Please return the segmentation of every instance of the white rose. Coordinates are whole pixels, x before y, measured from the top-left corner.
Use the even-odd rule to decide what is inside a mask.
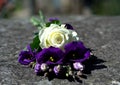
[[[79,39],[76,32],[74,30],[70,30],[65,27],[65,25],[62,25],[60,26],[56,24],[51,24],[50,26],[43,29],[39,31],[39,36],[40,44],[41,48],[47,48],[51,46],[58,47],[59,48],[63,48],[65,44],[71,42],[71,41],[75,41],[79,40]]]

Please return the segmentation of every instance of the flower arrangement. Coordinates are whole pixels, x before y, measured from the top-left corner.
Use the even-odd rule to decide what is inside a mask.
[[[73,77],[82,75],[82,72],[84,69],[85,68],[84,63],[87,59],[89,59],[91,51],[89,50],[91,49],[86,48],[82,42],[80,41],[76,31],[74,29],[70,24],[61,24],[61,22],[56,18],[50,18],[48,22],[45,22],[45,19],[42,13],[40,11],[40,19],[32,18],[31,20],[33,24],[34,25],[38,28],[38,32],[36,33],[32,43],[29,44],[25,49],[21,51],[19,55],[18,62],[23,65],[27,65],[32,67],[34,70],[36,74],[47,76],[51,74],[53,74],[57,77],[63,75],[67,77],[71,76]]]

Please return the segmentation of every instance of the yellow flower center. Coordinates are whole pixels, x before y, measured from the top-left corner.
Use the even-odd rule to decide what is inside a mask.
[[[52,61],[54,61],[53,57],[50,57],[50,61],[54,62]]]

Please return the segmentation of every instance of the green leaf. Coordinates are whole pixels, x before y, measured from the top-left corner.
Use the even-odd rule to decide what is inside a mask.
[[[39,26],[40,26],[40,22],[37,18],[33,17],[32,17],[30,21],[34,24],[32,25]]]
[[[40,23],[42,27],[44,27],[46,22],[45,21],[45,17],[41,11],[39,11]]]
[[[41,11],[39,13],[39,18],[38,19],[34,17],[32,17],[30,21],[32,22],[34,26],[38,27],[39,30],[45,27],[46,24],[44,15],[43,15]]]
[[[47,24],[46,22],[46,27],[47,27],[51,26],[49,25],[53,23],[49,22]]]
[[[39,43],[40,43],[38,34],[37,36],[34,37],[33,41],[30,45],[32,50],[36,50],[34,49],[38,50],[40,48]]]
[[[33,62],[32,65],[33,70],[36,64],[36,62]]]
[[[53,20],[52,23],[55,24],[56,24],[60,25],[60,21],[58,20]]]
[[[41,22],[45,23],[45,17],[41,11],[39,11],[39,15],[41,20]]]

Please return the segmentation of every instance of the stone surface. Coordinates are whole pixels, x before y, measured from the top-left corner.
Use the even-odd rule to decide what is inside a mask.
[[[32,41],[33,36],[32,38],[34,32],[37,31],[35,27],[32,26],[28,19],[22,20],[0,20],[0,85],[120,85],[120,18],[119,16],[115,17],[99,17],[93,16],[93,17],[73,16],[67,16],[62,17],[59,17],[61,21],[65,22],[70,23],[74,26],[75,30],[78,32],[80,39],[84,42],[86,46],[93,49],[93,52],[96,57],[95,57],[94,61],[90,61],[90,65],[86,67],[90,69],[87,71],[88,70],[85,71],[86,75],[86,78],[81,78],[82,82],[83,83],[76,81],[78,80],[72,81],[70,81],[66,79],[58,79],[54,78],[54,79],[50,81],[46,78],[40,76],[36,76],[33,69],[21,65],[17,62],[18,56],[19,51]]]

